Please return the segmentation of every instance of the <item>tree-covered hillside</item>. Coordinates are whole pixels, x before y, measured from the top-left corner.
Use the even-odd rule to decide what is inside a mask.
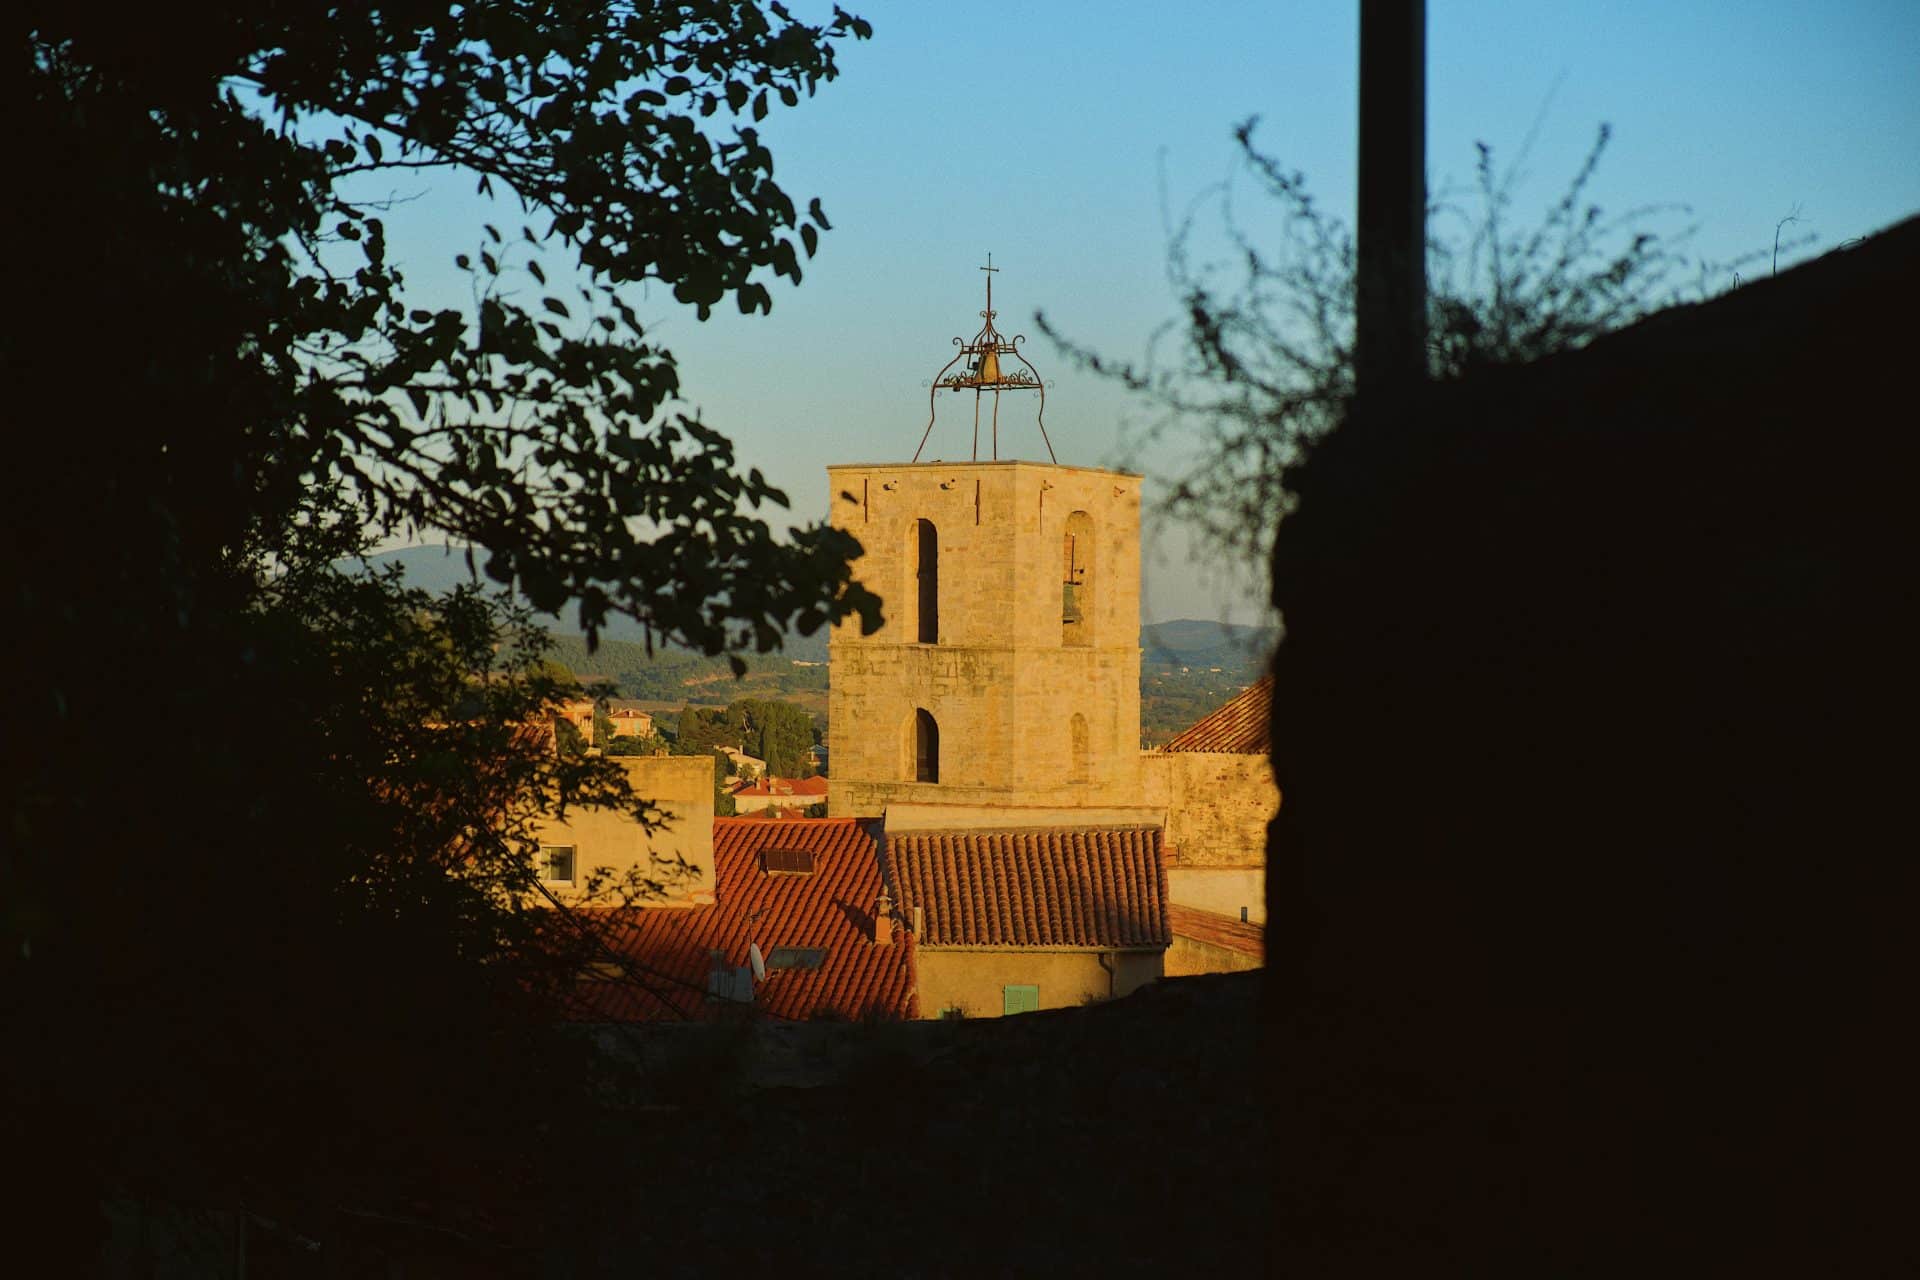
[[[367,562],[377,569],[398,566],[406,586],[439,595],[469,584],[492,585],[480,571],[485,553],[474,552],[471,567],[467,547],[443,544],[402,548],[367,557]],[[785,631],[782,649],[761,659],[763,666],[795,659],[825,662],[827,654],[827,636],[824,628],[808,636],[791,629]],[[610,617],[599,633],[603,649],[616,641],[630,642],[627,648],[644,652],[645,633],[637,622],[618,616]],[[567,605],[556,611],[535,615],[554,633],[578,633],[579,621],[573,606]],[[619,675],[619,669],[578,665],[563,657],[558,659],[581,673]],[[654,651],[690,655],[692,651],[664,644],[655,634]],[[724,670],[724,659],[717,664]]]
[[[737,681],[725,657],[712,657],[656,646],[651,656],[644,645],[635,641],[604,640],[590,652],[583,638],[576,635],[554,635],[548,657],[581,678],[596,677],[615,682],[616,696],[647,702],[726,705],[744,696],[787,697],[804,704],[817,700],[823,710],[828,677],[824,651],[819,660],[797,659],[813,665],[796,665],[794,656],[778,653],[746,657],[747,673]]]
[[[555,635],[549,656],[579,677],[613,681],[615,696],[661,704],[656,710],[670,713],[682,705],[727,706],[743,698],[789,701],[824,717],[829,679],[824,636],[797,638],[788,651],[748,657],[746,676],[736,680],[726,660],[657,646],[650,656],[644,644],[605,638],[592,652],[579,635]],[[1157,745],[1233,697],[1263,673],[1278,634],[1273,630],[1189,618],[1142,628],[1142,735],[1144,745]]]

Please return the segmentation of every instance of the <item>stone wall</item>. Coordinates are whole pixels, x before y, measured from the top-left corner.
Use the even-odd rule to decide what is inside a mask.
[[[860,636],[857,621],[836,626],[831,639],[830,719],[835,728],[830,810],[834,816],[877,816],[891,798],[936,802],[945,792],[971,803],[1138,804],[1139,670],[1139,477],[1115,472],[1020,462],[829,467],[832,523],[860,538],[866,553],[853,565],[856,578],[883,598],[888,621],[873,636]],[[937,644],[917,639],[920,520],[934,524],[938,549]],[[1083,530],[1074,559],[1083,569],[1078,602],[1085,618],[1071,644],[1062,620],[1065,538],[1069,517]],[[914,779],[913,723],[917,708],[931,714],[940,729],[939,782],[922,784]]]
[[[1143,803],[1167,810],[1166,842],[1170,866],[1232,868],[1263,866],[1267,825],[1279,808],[1280,798],[1267,755],[1190,752],[1146,752],[1141,755]]]

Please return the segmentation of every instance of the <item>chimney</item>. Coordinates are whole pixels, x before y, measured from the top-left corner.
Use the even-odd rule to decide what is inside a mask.
[[[883,884],[876,906],[874,921],[874,946],[890,946],[892,942],[893,920],[892,914],[893,904],[887,891]]]

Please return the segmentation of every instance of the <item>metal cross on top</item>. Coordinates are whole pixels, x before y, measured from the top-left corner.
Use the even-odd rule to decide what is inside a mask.
[[[991,458],[998,460],[998,406],[1001,391],[1035,391],[1039,392],[1038,424],[1050,460],[1058,462],[1044,428],[1045,385],[1019,348],[1026,335],[1015,335],[1010,341],[994,328],[995,312],[992,301],[992,275],[1000,270],[992,265],[990,253],[986,265],[979,269],[986,274],[986,308],[980,312],[985,324],[970,342],[957,336],[951,340],[960,350],[930,383],[929,421],[913,460],[917,463],[934,426],[936,397],[943,388],[957,393],[971,388],[975,393],[972,457],[977,462],[982,393],[993,393],[991,413]],[[1012,356],[1025,370],[1004,366],[1002,358]],[[951,372],[965,361],[959,372]]]

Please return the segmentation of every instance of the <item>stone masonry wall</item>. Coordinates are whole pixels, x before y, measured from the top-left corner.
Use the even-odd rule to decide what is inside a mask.
[[[1167,809],[1166,843],[1170,867],[1251,867],[1264,865],[1267,825],[1279,808],[1280,798],[1267,755],[1188,752],[1142,752],[1142,803]]]
[[[830,466],[831,522],[860,539],[866,552],[854,565],[855,576],[885,601],[886,624],[872,636],[860,636],[856,622],[837,626],[831,638],[830,718],[835,732],[829,807],[834,816],[877,815],[889,798],[936,800],[948,789],[974,803],[1036,795],[1067,805],[1138,801],[1139,673],[1139,477],[1115,472],[1020,462]],[[1063,547],[1068,517],[1083,511],[1094,535],[1077,557],[1088,568],[1081,596],[1086,644],[1064,643],[1062,617]],[[917,521],[930,520],[937,530],[939,590],[937,644],[917,642]],[[940,728],[940,783],[912,782],[912,719],[917,708],[929,711]],[[1073,716],[1085,725],[1083,763],[1075,764]]]

